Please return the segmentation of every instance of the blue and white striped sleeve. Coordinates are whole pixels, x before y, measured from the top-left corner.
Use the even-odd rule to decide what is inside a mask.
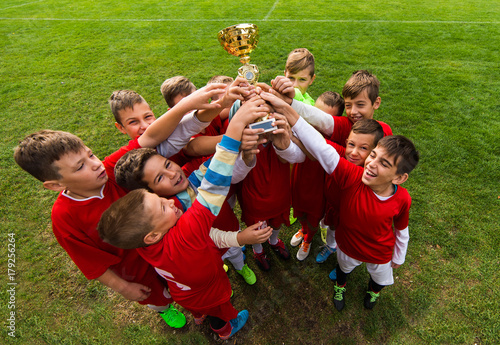
[[[216,148],[216,152],[212,158],[199,187],[197,200],[204,206],[208,208],[212,213],[217,216],[226,197],[230,187],[234,164],[238,155],[240,142],[224,135],[221,141]]]

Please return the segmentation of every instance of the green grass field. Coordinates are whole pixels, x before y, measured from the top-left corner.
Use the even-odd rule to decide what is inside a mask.
[[[500,344],[500,231],[500,56],[500,2],[495,0],[437,1],[260,1],[104,1],[4,0],[0,5],[0,83],[1,144],[0,159],[2,201],[0,266],[1,344],[219,344],[207,325],[195,326],[191,315],[184,329],[173,331],[147,308],[128,301],[99,284],[85,279],[55,240],[51,230],[50,211],[56,196],[13,163],[13,148],[27,133],[46,128],[70,131],[80,136],[102,159],[127,141],[115,128],[106,100],[114,90],[128,88],[141,93],[159,117],[167,108],[159,89],[164,79],[176,75],[187,76],[200,88],[215,74],[235,75],[240,63],[222,49],[217,40],[217,32],[229,25],[250,22],[260,26],[261,39],[251,58],[261,69],[261,81],[267,82],[283,72],[286,56],[293,48],[306,47],[315,54],[317,79],[309,90],[314,99],[326,90],[339,91],[354,69],[369,69],[381,80],[381,106],[374,117],[391,125],[393,132],[412,138],[421,154],[421,162],[404,185],[413,197],[410,221],[410,242],[406,263],[395,272],[395,284],[383,290],[381,300],[372,312],[363,309],[362,300],[368,276],[364,267],[356,269],[349,280],[346,308],[339,314],[331,301],[333,286],[327,275],[336,263],[334,256],[320,266],[314,260],[320,240],[318,235],[309,258],[300,264],[294,257],[286,263],[271,254],[273,269],[267,273],[259,272],[248,253],[247,261],[259,277],[256,286],[246,286],[233,269],[228,272],[236,295],[231,299],[236,308],[250,310],[249,323],[226,343],[241,344]],[[9,273],[9,240],[15,240],[15,276]],[[15,311],[15,338],[9,336],[10,312]],[[296,224],[281,234],[286,243],[297,229]]]

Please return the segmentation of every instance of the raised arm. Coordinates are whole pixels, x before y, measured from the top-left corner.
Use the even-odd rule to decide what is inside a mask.
[[[263,116],[262,112],[267,113],[268,109],[264,106],[265,102],[259,97],[256,97],[245,103],[238,111],[230,122],[226,132],[221,141],[217,146],[216,152],[212,158],[199,188],[197,200],[211,211],[213,215],[218,215],[229,190],[234,164],[239,152],[240,142],[242,136],[242,132],[245,127],[259,117]]]
[[[211,109],[220,110],[220,105],[215,102],[211,104],[207,102],[215,95],[225,93],[226,85],[214,83],[198,90],[184,98],[176,105],[150,125],[142,135],[138,138],[138,142],[141,147],[149,147],[154,148],[169,137],[172,132],[171,124],[172,122],[172,118],[177,119],[177,123],[186,114],[197,109]],[[198,120],[205,122],[202,118]]]

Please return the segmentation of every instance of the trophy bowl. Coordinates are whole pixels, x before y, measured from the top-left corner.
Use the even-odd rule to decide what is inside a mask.
[[[259,39],[259,31],[257,26],[253,24],[239,24],[230,26],[218,32],[218,40],[225,50],[232,55],[240,58],[240,62],[244,64],[249,63],[250,59],[249,55],[255,48]]]

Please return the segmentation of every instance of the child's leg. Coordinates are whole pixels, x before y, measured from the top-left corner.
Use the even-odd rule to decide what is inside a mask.
[[[222,261],[223,260],[227,259],[233,266],[236,270],[240,270],[243,268],[244,264],[243,253],[239,247],[230,247],[222,257]]]
[[[254,273],[244,262],[244,257],[243,253],[239,247],[231,247],[222,257],[223,260],[227,258],[231,263],[236,270],[238,274],[240,274],[249,285],[253,285],[256,281],[256,277]]]
[[[224,340],[229,338],[240,329],[241,329],[246,322],[248,318],[248,311],[244,310],[238,313],[229,300],[221,305],[211,308],[207,312],[209,316],[208,316],[212,330],[218,334],[220,338]]]
[[[303,242],[301,243],[296,255],[297,259],[301,261],[305,260],[308,256],[311,248],[311,246],[310,246],[314,236],[318,230],[318,226],[313,226],[308,219],[305,219],[302,223],[301,221],[302,226],[302,230],[304,235],[303,240]]]
[[[304,223],[306,223],[306,215],[301,212],[297,212],[296,210],[297,218],[301,224],[301,228],[291,237],[290,244],[293,248],[294,247],[298,245],[303,241],[304,235],[306,230],[308,229],[304,228]]]
[[[290,255],[290,254],[282,240],[278,238],[278,236],[283,225],[281,217],[277,217],[279,218],[274,218],[269,220],[269,225],[274,229],[279,229],[277,230],[273,230],[271,236],[269,240],[269,243],[274,251],[277,252],[280,257],[284,259],[289,259]]]
[[[336,249],[337,245],[335,238],[335,231],[334,229],[332,230],[328,225],[327,232],[326,241],[326,245],[332,249]]]
[[[335,306],[338,311],[340,311],[344,308],[345,302],[344,296],[346,291],[345,285],[346,286],[348,274],[356,267],[360,265],[362,262],[358,260],[354,259],[350,257],[339,249],[337,249],[337,259],[338,263],[336,269],[336,275],[337,273],[336,281],[334,287],[334,292],[333,301]]]
[[[391,262],[384,264],[373,264],[367,263],[367,270],[370,275],[370,279],[368,284],[368,288],[364,300],[364,304],[365,308],[369,309],[373,309],[374,305],[375,305],[377,300],[380,295],[380,292],[385,286],[394,284],[393,274],[393,270],[391,266]]]
[[[264,271],[268,271],[270,268],[270,262],[265,253],[263,249],[263,248],[262,244],[255,244],[253,245],[252,245],[254,256],[254,258],[259,268]],[[261,227],[260,228],[268,227],[267,226],[267,222],[263,220]]]

